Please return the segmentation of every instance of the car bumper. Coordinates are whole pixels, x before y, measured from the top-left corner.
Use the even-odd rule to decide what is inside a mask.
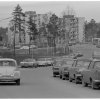
[[[21,78],[17,77],[18,78],[10,77],[6,77],[8,76],[4,77],[0,77],[0,82],[12,82],[17,80]]]
[[[32,66],[37,66],[37,64],[22,64],[21,67],[25,66],[23,67],[30,67],[28,66],[34,67]]]
[[[100,86],[100,80],[93,80],[93,81],[95,84]]]

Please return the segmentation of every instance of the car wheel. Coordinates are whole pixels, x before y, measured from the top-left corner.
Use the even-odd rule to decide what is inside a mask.
[[[16,85],[20,85],[20,79],[17,79],[16,81]]]
[[[60,79],[62,79],[62,75],[60,75]]]
[[[62,80],[65,80],[65,78],[62,74]]]
[[[82,85],[85,87],[89,86],[87,85],[89,84],[85,82],[83,77],[82,80]]]

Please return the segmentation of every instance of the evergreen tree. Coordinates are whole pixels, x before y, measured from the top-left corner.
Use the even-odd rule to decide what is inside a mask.
[[[38,34],[38,33],[35,22],[34,23],[33,16],[31,14],[29,17],[29,20],[27,21],[28,25],[27,24],[28,28],[28,32],[30,37],[30,41],[33,40],[35,40]]]
[[[58,35],[59,34],[58,29],[59,29],[58,24],[58,15],[57,17],[54,13],[50,18],[50,20],[47,26],[49,34],[48,35],[48,39],[50,40],[54,40],[54,41],[49,41],[53,43],[53,46],[56,46],[55,42],[55,40]],[[50,44],[49,43],[49,45],[50,45]]]
[[[15,31],[19,33],[19,42],[21,43],[22,42],[21,39],[21,34],[24,30],[23,23],[24,25],[25,20],[24,19],[25,15],[22,11],[22,9],[19,4],[15,7],[15,8],[12,14],[13,14],[13,19],[15,26]]]
[[[35,22],[34,22],[32,14],[31,16],[30,14],[29,19],[27,22],[28,26],[27,24],[28,28],[28,33],[30,37],[29,38],[29,55],[30,53],[30,46],[32,39],[34,42],[36,38],[38,34],[38,33]]]

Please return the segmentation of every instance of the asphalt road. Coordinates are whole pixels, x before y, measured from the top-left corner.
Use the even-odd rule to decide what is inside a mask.
[[[100,98],[100,89],[96,90],[92,90],[91,87],[84,87],[80,84],[76,84],[72,82],[72,83],[67,80],[62,80],[58,77],[54,78],[52,75],[52,68],[50,67],[40,67],[42,68],[26,69],[20,69],[21,71],[21,84],[22,85],[18,86],[14,84],[0,84],[0,98]],[[83,45],[79,46],[77,45],[73,48],[77,51],[78,50],[82,51],[85,55],[86,56],[91,56],[93,50],[100,50],[100,49],[96,48],[94,47],[96,46],[87,45]]]
[[[84,87],[80,84],[70,83],[70,82],[66,80],[62,80],[57,77],[56,78],[52,77],[52,72],[51,68],[48,67],[46,68],[27,69],[21,69],[21,85],[19,86],[14,85],[16,84],[1,84],[0,87],[0,98],[100,98],[100,90],[93,90],[89,87]]]

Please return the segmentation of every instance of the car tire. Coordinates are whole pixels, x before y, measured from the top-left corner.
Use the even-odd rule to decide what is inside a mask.
[[[60,75],[60,79],[62,79],[62,75]]]
[[[85,82],[83,77],[82,79],[82,83],[83,87],[87,87],[88,85],[89,84]]]
[[[20,79],[17,79],[16,81],[16,85],[20,85]]]
[[[62,80],[65,80],[65,78],[62,74]]]

